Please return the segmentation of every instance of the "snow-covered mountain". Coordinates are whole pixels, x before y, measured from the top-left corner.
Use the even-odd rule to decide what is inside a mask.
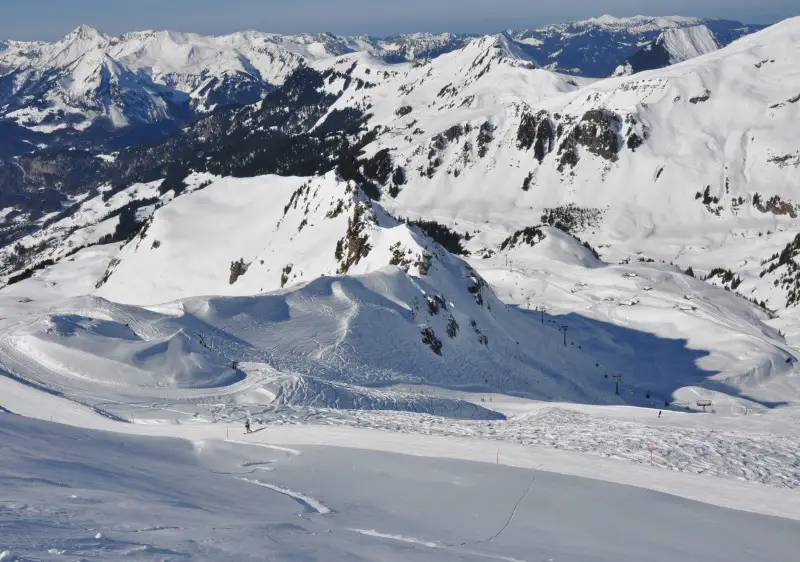
[[[526,46],[528,51],[542,67],[566,73],[596,78],[609,76],[620,64],[665,33],[676,32],[683,29],[704,26],[709,29],[721,46],[727,45],[739,38],[763,28],[759,26],[747,25],[732,21],[675,16],[663,17],[638,16],[623,18],[606,15],[598,18],[547,26],[537,29],[509,32],[513,38]],[[684,41],[678,33],[678,41]]]
[[[647,44],[639,51],[615,69],[613,76],[624,76],[647,70],[662,68],[717,50],[720,46],[716,38],[706,25],[702,25],[666,30],[654,41]]]
[[[463,46],[469,38],[452,34],[412,34],[379,39],[368,37],[339,37],[327,33],[316,35],[281,35],[249,31],[223,36],[204,36],[166,31],[151,31],[128,33],[118,37],[107,36],[88,26],[82,26],[55,43],[6,41],[0,50],[0,118],[5,129],[18,138],[0,148],[13,154],[66,143],[88,146],[104,141],[114,149],[160,136],[197,117],[222,107],[256,102],[305,62],[329,58],[351,52],[366,52],[390,62],[396,62],[434,57]]]
[[[4,120],[35,138],[43,138],[42,133],[78,136],[80,132],[93,131],[135,130],[134,136],[149,127],[167,131],[199,114],[206,113],[221,105],[243,104],[256,102],[302,63],[303,58],[263,34],[243,33],[222,37],[206,37],[168,32],[129,33],[120,37],[109,37],[83,25],[55,44],[11,42],[0,54],[0,100]]]
[[[501,245],[519,272],[545,265],[549,274],[575,279],[585,270],[596,280],[617,285],[608,308],[638,310],[628,323],[653,329],[646,317],[684,327],[651,337],[644,349],[629,349],[601,323],[538,315],[503,304],[490,286],[506,291],[514,277],[479,258],[471,264],[451,254],[425,234],[429,224],[409,225],[397,221],[352,182],[342,182],[334,172],[317,178],[267,176],[242,179],[191,178],[189,188],[176,199],[171,191],[159,197],[153,186],[139,186],[106,199],[112,209],[128,201],[158,201],[140,210],[144,221],[138,233],[108,262],[105,273],[84,278],[96,287],[95,295],[47,304],[35,288],[36,278],[19,280],[3,296],[7,311],[28,307],[29,315],[0,325],[0,342],[5,368],[32,384],[49,388],[62,384],[96,397],[113,369],[116,399],[124,402],[172,389],[172,400],[194,400],[217,387],[256,399],[265,388],[282,404],[392,409],[408,409],[458,417],[491,419],[490,413],[458,403],[370,393],[364,386],[413,384],[490,389],[541,399],[599,403],[619,403],[604,374],[634,368],[647,373],[637,382],[641,390],[624,401],[644,405],[686,399],[714,373],[720,382],[708,385],[724,409],[757,408],[785,393],[786,350],[760,310],[728,292],[687,277],[673,267],[644,265],[608,266],[568,233],[546,226],[515,234]],[[56,250],[83,262],[84,244],[114,236],[128,220],[120,212],[103,215],[103,196],[82,203],[83,224],[67,217],[52,228],[69,236]],[[694,354],[669,340],[685,333],[711,353],[708,360],[693,366]],[[572,329],[569,346],[563,345],[557,328],[566,321]],[[733,358],[728,347],[731,337],[750,350]],[[691,305],[679,306],[687,286],[696,295]],[[727,310],[726,320],[702,315],[717,309]],[[654,284],[646,296],[636,296],[643,282]],[[581,282],[579,298],[595,289]],[[685,310],[703,311],[690,321]],[[484,267],[491,284],[477,271]],[[35,295],[31,305],[21,295]]]
[[[607,384],[583,378],[587,368],[633,369],[641,392],[629,400],[687,399],[697,393],[711,393],[734,409],[795,400],[796,280],[797,193],[794,131],[784,125],[797,117],[800,80],[792,54],[800,41],[798,19],[789,20],[714,52],[669,67],[634,76],[594,81],[539,69],[529,53],[506,34],[472,39],[465,47],[424,62],[392,64],[362,51],[305,63],[259,104],[218,112],[181,131],[166,142],[105,157],[75,155],[98,163],[95,191],[73,196],[67,208],[37,220],[10,207],[6,215],[30,229],[17,246],[5,248],[5,270],[12,287],[33,283],[48,264],[80,255],[82,246],[129,241],[98,280],[97,296],[141,307],[171,301],[206,307],[211,295],[244,299],[242,306],[270,305],[244,324],[281,321],[299,340],[240,342],[235,360],[281,361],[302,349],[305,362],[327,357],[328,363],[282,363],[289,372],[324,373],[326,382],[364,383],[372,378],[480,384],[533,395],[609,402]],[[504,305],[544,306],[571,330],[577,352],[562,356],[551,346],[534,357],[513,354],[518,341],[558,341],[555,325],[540,333],[526,313]],[[356,305],[363,323],[336,341],[307,336],[321,325],[320,309],[338,319]],[[365,353],[382,324],[395,327],[380,357]],[[213,329],[242,332],[238,313]],[[630,349],[625,341],[642,337],[654,340]],[[401,222],[421,217],[424,233]],[[478,300],[484,280],[495,292]],[[512,373],[501,381],[481,374]],[[458,356],[480,367],[469,372]]]
[[[74,110],[100,127],[174,111],[170,90],[204,113],[223,92],[193,81],[215,60],[236,76],[277,72],[256,103],[215,108],[161,141],[110,152],[41,150],[0,164],[0,478],[4,492],[0,560],[174,558],[376,560],[442,560],[530,560],[532,535],[537,537],[537,558],[672,562],[677,558],[788,561],[798,549],[800,466],[800,189],[797,121],[800,117],[800,18],[794,18],[713,51],[701,26],[673,26],[659,39],[676,65],[600,80],[549,71],[510,33],[475,38],[434,58],[404,62],[380,54],[366,38],[268,39],[299,63],[285,74],[267,56],[261,71],[240,67],[214,39],[138,33],[144,52],[98,56],[97,42],[115,42],[84,29],[61,56],[87,80],[51,82],[50,102],[69,104],[85,93],[95,104]],[[159,63],[158,40],[169,46],[173,64]],[[604,17],[596,27],[637,27]],[[656,33],[667,21],[636,23]],[[608,525],[631,530],[621,542]]]
[[[17,155],[47,148],[71,147],[113,150],[160,138],[196,118],[223,107],[257,102],[301,65],[359,51],[390,63],[425,60],[465,47],[475,36],[446,33],[419,33],[380,38],[365,36],[344,37],[326,33],[315,35],[282,35],[250,31],[215,37],[165,31],[133,32],[117,37],[108,36],[84,25],[55,43],[5,41],[0,50],[0,155]],[[510,31],[505,34],[541,66],[581,76],[604,76],[664,30],[682,29],[702,21],[689,18],[616,18],[607,17],[524,31]],[[724,45],[756,28],[719,20],[701,20],[717,33],[717,40]]]

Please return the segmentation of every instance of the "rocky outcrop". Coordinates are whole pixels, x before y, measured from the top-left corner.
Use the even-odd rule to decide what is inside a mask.
[[[348,220],[348,228],[345,237],[338,241],[336,248],[335,257],[339,264],[338,273],[343,274],[347,273],[351,267],[359,262],[362,258],[367,256],[373,247],[368,243],[369,237],[366,231],[368,223],[367,220],[370,215],[362,204],[356,204],[354,210],[353,216]]]
[[[619,115],[612,111],[601,109],[594,109],[586,112],[582,118],[566,135],[560,144],[558,152],[560,156],[558,170],[563,171],[567,166],[574,167],[579,160],[578,146],[582,146],[591,153],[612,162],[616,161],[622,145],[621,135],[622,121]]]
[[[516,143],[518,148],[522,150],[529,150],[533,147],[535,158],[541,163],[546,155],[552,151],[556,138],[556,131],[549,114],[545,111],[540,111],[534,115],[527,112],[523,113],[517,133]]]

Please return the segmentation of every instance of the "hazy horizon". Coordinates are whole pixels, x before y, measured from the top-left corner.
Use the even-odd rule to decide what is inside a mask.
[[[331,32],[340,35],[368,35],[378,37],[415,32],[493,33],[508,29],[523,29],[568,21],[588,19],[606,14],[622,17],[638,15],[675,15],[735,20],[748,24],[769,24],[798,14],[795,0],[766,0],[753,5],[729,5],[723,0],[656,0],[646,3],[636,0],[607,0],[601,3],[584,0],[566,0],[555,5],[537,0],[497,0],[491,3],[484,0],[408,0],[402,5],[374,0],[341,0],[335,2],[320,0],[294,0],[290,3],[280,0],[231,0],[221,3],[216,0],[139,0],[134,3],[119,3],[112,6],[102,0],[30,0],[26,2],[12,0],[3,8],[4,16],[0,22],[0,39],[54,41],[81,25],[88,25],[108,35],[152,29],[209,34],[221,34],[249,30],[286,34]]]

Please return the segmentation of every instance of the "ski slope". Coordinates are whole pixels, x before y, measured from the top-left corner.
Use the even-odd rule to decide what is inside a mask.
[[[4,560],[102,557],[106,560],[188,557],[258,560],[264,557],[393,560],[537,560],[564,556],[577,560],[636,560],[645,554],[659,561],[701,553],[738,561],[741,551],[758,550],[763,560],[777,560],[797,547],[797,522],[710,506],[639,489],[581,478],[484,463],[410,456],[335,447],[302,446],[299,451],[204,439],[192,441],[115,435],[0,414],[3,454],[14,450],[3,467],[4,503],[0,519],[5,530],[0,547]],[[609,527],[606,507],[613,504],[614,524],[637,529],[622,542]],[[680,532],[683,540],[677,546],[669,536]],[[732,529],[748,530],[732,536]]]
[[[7,376],[5,409],[49,419],[40,411],[43,390],[68,400],[76,408],[164,435],[180,435],[184,426],[219,437],[222,429],[251,417],[258,425],[309,426],[367,428],[411,435],[436,435],[541,447],[647,464],[650,445],[658,468],[793,489],[800,485],[800,475],[791,460],[799,454],[797,407],[792,400],[797,378],[783,358],[795,352],[783,344],[758,310],[726,291],[689,278],[664,265],[608,266],[563,232],[548,228],[536,246],[510,248],[508,267],[497,256],[483,270],[490,285],[481,288],[482,306],[469,289],[479,279],[464,261],[445,253],[419,232],[393,221],[371,202],[364,231],[374,247],[356,275],[336,275],[333,247],[365,200],[330,177],[315,185],[304,178],[262,178],[221,181],[160,207],[147,229],[117,254],[85,249],[55,267],[0,291],[4,308],[15,313],[3,321],[0,355]],[[195,268],[217,263],[221,272],[238,257],[261,266],[252,241],[271,240],[276,252],[291,245],[280,233],[296,241],[292,261],[317,279],[294,281],[272,292],[258,293],[261,284],[281,283],[264,268],[249,269],[231,285],[229,276],[200,275]],[[113,254],[118,262],[100,291],[124,286],[145,288],[124,293],[141,304],[122,305],[97,296],[87,297]],[[387,263],[394,253],[378,253],[402,240],[413,253],[431,252],[428,273]],[[441,358],[422,341],[420,330],[427,325],[443,336]],[[233,240],[203,230],[212,223],[223,233],[247,227],[257,229]],[[302,241],[295,227],[308,217],[309,251],[303,263]],[[424,297],[442,293],[448,306],[434,314]],[[228,292],[230,296],[192,297],[156,304],[181,293]],[[695,414],[699,398],[713,399],[716,415]],[[445,337],[450,313],[461,327],[454,338]],[[483,346],[468,328],[470,317],[489,343]],[[623,373],[620,397],[606,374]],[[548,410],[532,399],[568,402]],[[532,302],[508,307],[499,299],[523,301],[532,294]],[[671,403],[663,422],[655,416],[666,400]],[[342,197],[342,216],[326,217]],[[543,315],[533,310],[545,297],[550,306]],[[563,346],[560,325],[568,325],[569,346]],[[593,273],[593,283],[576,283],[586,270]],[[283,209],[280,192],[298,208]],[[617,404],[617,410],[580,404]],[[238,207],[230,192],[244,194]],[[321,239],[332,247],[319,252]],[[308,198],[293,195],[302,187]],[[690,332],[690,344],[678,338]]]

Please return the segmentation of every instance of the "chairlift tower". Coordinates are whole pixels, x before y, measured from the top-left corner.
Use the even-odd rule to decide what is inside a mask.
[[[615,381],[615,394],[619,396],[619,384],[622,379],[622,375],[620,374],[614,374],[613,377]]]
[[[565,348],[566,346],[567,348],[567,336],[566,336],[569,326],[565,325],[563,325],[558,329],[563,332],[564,336],[563,344]]]

